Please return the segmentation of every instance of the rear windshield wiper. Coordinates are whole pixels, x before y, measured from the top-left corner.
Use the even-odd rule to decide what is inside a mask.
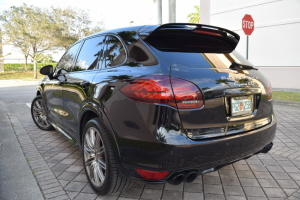
[[[234,61],[230,66],[229,68],[233,70],[244,70],[244,69],[246,70],[251,69],[258,70],[257,68],[252,66],[248,65],[241,64]]]

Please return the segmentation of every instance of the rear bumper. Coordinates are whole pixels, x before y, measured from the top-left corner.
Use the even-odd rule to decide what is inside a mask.
[[[196,170],[200,174],[216,170],[222,167],[242,159],[247,158],[255,154],[262,152],[266,152],[271,149],[268,147],[272,142],[275,136],[277,122],[275,117],[273,117],[273,121],[269,124],[261,128],[243,133],[220,138],[201,140],[195,141],[188,138],[183,134],[177,133],[183,139],[175,141],[181,141],[183,144],[176,144],[145,142],[131,140],[126,142],[127,146],[120,146],[120,158],[122,167],[120,169],[123,175],[132,179],[151,183],[164,183],[172,174],[182,172],[188,170]],[[162,180],[156,181],[150,181],[142,179],[136,171],[136,168],[154,171],[168,171],[170,172],[169,176]]]

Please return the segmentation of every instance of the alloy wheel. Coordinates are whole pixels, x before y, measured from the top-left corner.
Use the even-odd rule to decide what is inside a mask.
[[[46,113],[42,105],[42,99],[37,99],[32,106],[33,106],[32,111],[33,111],[32,113],[35,120],[38,125],[44,128],[48,128],[50,125],[47,120]]]
[[[84,145],[84,161],[87,173],[92,183],[97,187],[101,186],[105,180],[106,174],[106,168],[105,149],[104,144],[99,132],[94,127],[90,127],[86,132],[85,136]]]

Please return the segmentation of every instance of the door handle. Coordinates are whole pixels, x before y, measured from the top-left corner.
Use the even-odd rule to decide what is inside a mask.
[[[88,81],[82,81],[80,84],[83,89],[84,89],[90,85],[90,82]]]

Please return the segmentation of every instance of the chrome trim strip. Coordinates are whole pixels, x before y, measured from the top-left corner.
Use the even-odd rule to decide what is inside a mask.
[[[187,130],[187,136],[191,139],[208,139],[223,136],[228,136],[234,134],[238,134],[262,128],[274,123],[275,119],[274,115],[268,117],[257,120],[254,120],[247,122],[235,125],[230,126],[218,127],[213,128],[215,129],[208,130],[202,129],[191,130]]]
[[[76,145],[78,145],[76,141],[68,134],[59,127],[53,123],[50,123],[55,129],[66,137],[73,143]]]

